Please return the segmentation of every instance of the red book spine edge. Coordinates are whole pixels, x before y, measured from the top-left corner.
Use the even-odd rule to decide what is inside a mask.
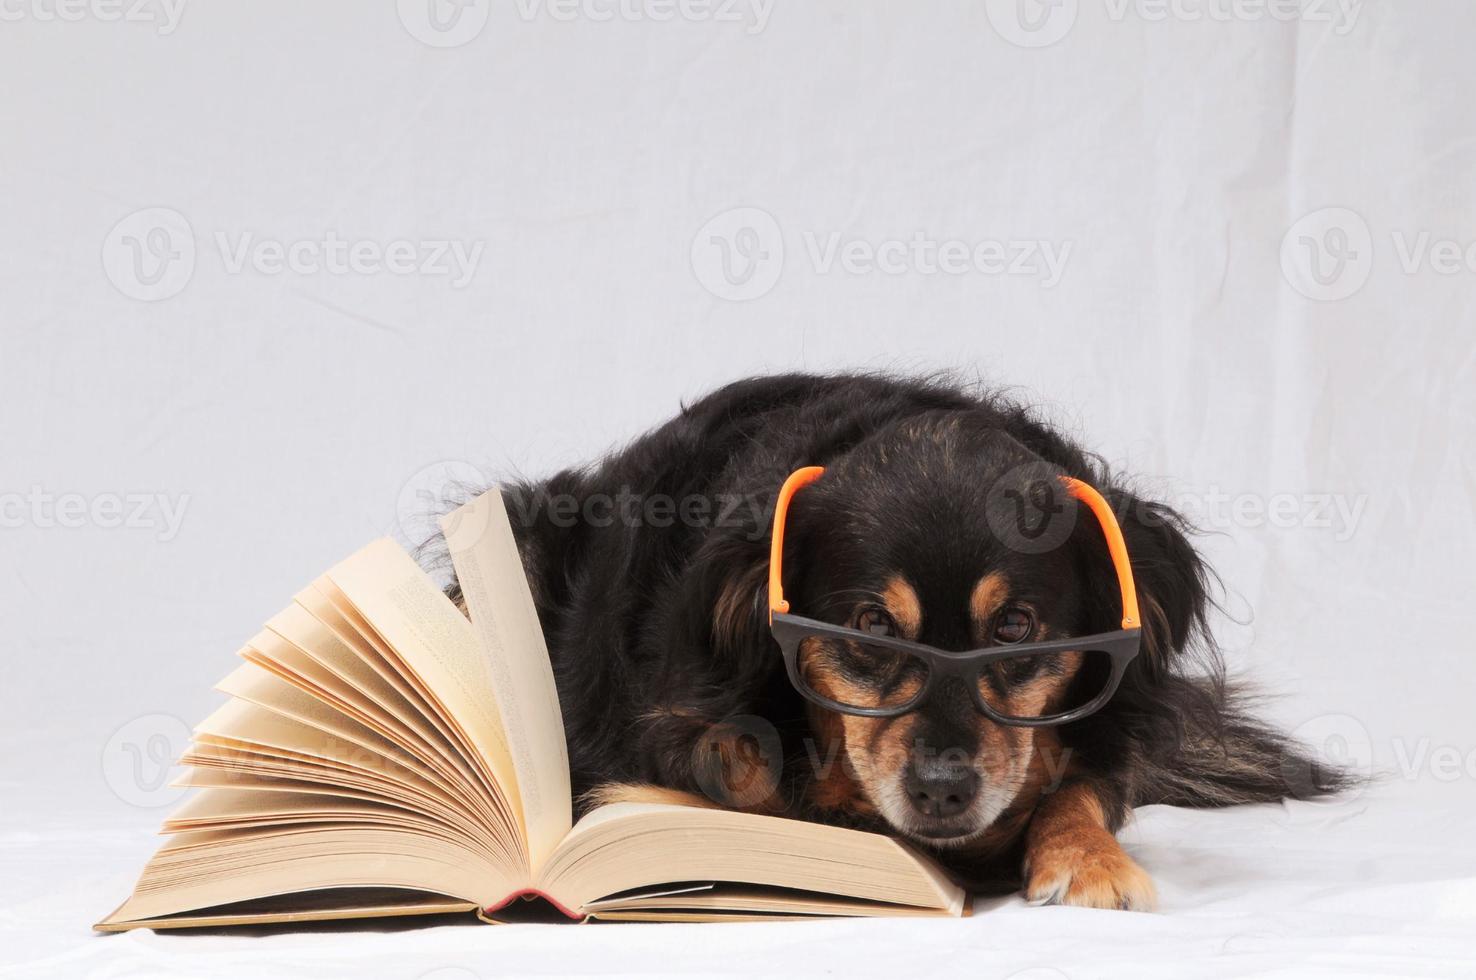
[[[484,909],[482,915],[490,917],[493,913],[506,907],[519,899],[529,899],[540,898],[546,901],[562,914],[572,920],[577,921],[582,921],[584,916],[569,909],[552,896],[538,889],[526,888],[510,894],[500,902]]]

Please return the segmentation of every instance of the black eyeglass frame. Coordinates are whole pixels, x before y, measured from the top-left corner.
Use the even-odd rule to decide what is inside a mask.
[[[1141,649],[1141,628],[1135,628],[1033,643],[988,647],[966,651],[948,651],[896,637],[878,636],[854,629],[787,613],[773,613],[770,631],[780,646],[791,683],[807,699],[824,708],[852,715],[883,718],[896,717],[918,709],[941,678],[956,677],[964,682],[978,711],[997,723],[1017,727],[1045,727],[1070,723],[1091,715],[1105,706],[1116,692],[1129,665]],[[897,651],[917,658],[927,664],[927,674],[918,693],[898,706],[865,708],[834,701],[811,688],[799,670],[800,643],[808,637],[839,639]],[[979,686],[979,674],[992,663],[1025,657],[1042,656],[1075,651],[1105,653],[1111,660],[1111,673],[1102,691],[1087,704],[1065,712],[1033,718],[1020,718],[1003,714],[988,704]]]

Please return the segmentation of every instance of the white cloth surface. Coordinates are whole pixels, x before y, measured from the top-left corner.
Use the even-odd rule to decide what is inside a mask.
[[[1467,0],[1306,0],[1300,20],[1270,16],[1281,0],[1063,0],[1029,37],[1011,27],[1012,0],[927,4],[776,0],[763,20],[641,16],[663,0],[469,0],[465,35],[429,35],[418,0],[208,0],[107,3],[0,2],[0,918],[0,977],[322,977],[462,979],[521,973],[1010,976],[1472,976],[1476,909],[1473,554],[1476,550],[1476,112],[1476,5]],[[1013,390],[1214,533],[1197,540],[1227,585],[1215,628],[1232,666],[1281,696],[1265,712],[1322,749],[1393,774],[1353,802],[1198,814],[1146,809],[1125,836],[1160,884],[1164,910],[1152,916],[1025,907],[1011,899],[964,922],[843,922],[795,926],[522,928],[240,937],[92,936],[87,927],[127,893],[171,800],[161,778],[241,642],[313,575],[379,534],[413,536],[447,472],[544,474],[622,443],[712,386],[758,370],[956,367]],[[328,243],[460,243],[479,256],[469,274],[287,267],[284,252]],[[945,243],[1044,242],[1062,260],[1058,275],[928,271]],[[155,207],[179,214],[189,230],[128,224]]]
[[[146,827],[67,818],[34,822],[30,831],[6,833],[0,855],[7,870],[0,933],[0,977],[199,978],[321,977],[474,980],[505,976],[643,976],[684,974],[790,976],[959,976],[1048,980],[1112,977],[1469,977],[1476,974],[1476,841],[1471,833],[1469,786],[1433,782],[1395,787],[1386,781],[1340,802],[1193,812],[1163,807],[1144,808],[1122,839],[1156,879],[1163,908],[1154,914],[1027,906],[1020,897],[982,900],[971,919],[696,925],[645,924],[442,926],[385,932],[368,925],[347,931],[301,931],[264,935],[133,933],[96,937],[87,926],[127,892],[136,866],[152,845]]]

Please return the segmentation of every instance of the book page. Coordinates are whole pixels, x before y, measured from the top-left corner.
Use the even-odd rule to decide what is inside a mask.
[[[187,914],[221,905],[321,889],[359,887],[402,888],[448,896],[485,907],[501,899],[518,886],[518,879],[466,846],[417,829],[326,824],[319,827],[302,826],[274,831],[194,832],[179,834],[149,861],[132,896],[98,926],[102,928],[125,928],[139,920]]]
[[[399,545],[389,539],[379,539],[333,568],[326,577],[342,592],[422,686],[443,720],[464,737],[492,788],[511,811],[509,817],[525,836],[517,778],[487,661],[472,625]]]
[[[118,916],[125,906],[94,927],[101,931],[114,932],[137,928],[162,929],[227,927],[309,923],[335,920],[409,916],[437,916],[476,911],[477,903],[460,901],[432,893],[395,889],[346,888],[319,890],[220,906],[190,914],[148,919],[130,919]]]
[[[526,869],[526,851],[520,838],[516,816],[494,807],[494,802],[481,792],[464,772],[466,762],[455,762],[434,753],[418,758],[412,755],[400,757],[411,749],[396,742],[388,735],[362,724],[259,665],[248,662],[222,680],[216,688],[241,701],[326,733],[339,744],[339,750],[352,759],[355,746],[361,746],[385,758],[396,758],[406,765],[419,768],[448,796],[455,800],[513,854],[512,863]],[[238,729],[240,736],[249,740],[252,729]]]
[[[435,745],[443,751],[447,747],[445,734],[433,729],[435,720],[425,714],[425,706],[408,700],[397,687],[388,681],[365,659],[366,655],[349,647],[300,600],[268,621],[267,629],[312,658],[359,694],[354,703],[362,704],[365,700],[388,714],[398,727],[413,734],[412,738],[420,744]],[[272,649],[254,640],[253,645],[263,653],[270,654]],[[299,594],[304,597],[311,589]]]
[[[190,769],[171,785],[212,790],[224,789],[261,794],[313,793],[320,796],[373,802],[423,814],[474,842],[475,846],[516,870],[522,866],[515,852],[485,830],[486,822],[466,802],[383,757],[374,760],[373,754],[361,749],[357,753],[359,764],[341,766],[243,742],[197,733],[195,743],[180,761]],[[175,821],[192,808],[200,797],[194,797],[166,821],[164,833],[176,831]]]
[[[880,835],[803,821],[721,809],[658,804],[620,803],[597,808],[580,821],[543,871],[539,886],[570,908],[588,910],[592,903],[620,892],[667,883],[705,881],[742,883],[929,910],[941,914],[960,915],[966,895],[935,863],[902,842]],[[808,902],[784,903],[786,913],[805,913]],[[613,912],[615,903],[601,903],[601,911]]]
[[[559,700],[546,643],[500,490],[496,487],[443,518],[441,523],[469,615],[493,678],[491,685],[507,732],[522,803],[533,869],[537,870],[572,828],[572,801],[568,760]]]
[[[857,899],[797,890],[719,883],[662,894],[619,897],[590,903],[582,910],[593,918],[609,921],[709,921],[719,918],[726,920],[836,916],[875,917],[919,917],[940,915],[939,909]]]

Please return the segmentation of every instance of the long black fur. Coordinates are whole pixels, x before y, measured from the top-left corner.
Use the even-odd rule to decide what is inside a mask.
[[[1341,776],[1320,766],[1282,735],[1253,719],[1230,684],[1206,627],[1213,577],[1191,544],[1186,523],[1169,507],[1141,499],[1097,458],[1009,398],[941,378],[789,374],[739,381],[686,406],[674,419],[586,468],[565,470],[543,481],[508,484],[503,490],[551,652],[561,699],[576,793],[610,782],[645,782],[700,793],[693,746],[711,726],[741,715],[772,721],[791,752],[807,734],[804,705],[789,685],[765,619],[768,532],[774,498],[784,476],[803,464],[878,480],[875,501],[854,493],[847,504],[801,493],[792,512],[794,564],[801,567],[821,534],[846,535],[847,527],[825,527],[827,510],[840,508],[854,525],[885,536],[889,521],[931,548],[968,509],[897,513],[898,482],[933,480],[968,497],[968,454],[1015,453],[1101,489],[1117,513],[1129,547],[1145,617],[1145,648],[1108,707],[1063,734],[1096,777],[1114,829],[1133,806],[1156,803],[1198,807],[1309,797],[1337,789]],[[557,514],[554,504],[622,496],[632,500],[706,498],[714,507],[705,520],[594,520]],[[1099,574],[1083,577],[1101,591],[1085,598],[1082,628],[1112,629],[1116,581]],[[1109,569],[1103,546],[1087,542],[1081,559]],[[732,500],[739,505],[725,516],[714,512]]]

